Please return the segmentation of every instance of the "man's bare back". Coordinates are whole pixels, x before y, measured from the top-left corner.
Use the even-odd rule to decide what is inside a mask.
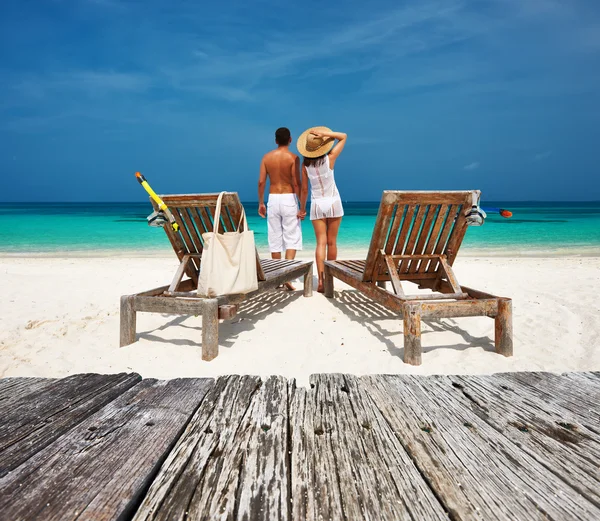
[[[298,178],[299,166],[299,159],[297,155],[291,152],[285,147],[280,147],[265,154],[262,160],[269,180],[269,193],[275,194],[296,193],[299,197],[298,188],[299,182]]]

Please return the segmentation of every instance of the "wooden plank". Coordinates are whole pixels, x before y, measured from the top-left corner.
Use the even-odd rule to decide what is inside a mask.
[[[154,296],[135,296],[133,306],[136,311],[145,312],[153,312],[157,313],[174,314],[197,315],[202,313],[204,298],[197,297],[193,299],[189,298],[166,297]]]
[[[275,270],[265,273],[266,282],[270,282],[276,279],[281,279],[281,283],[295,279],[306,273],[312,267],[312,261],[301,261],[291,265],[285,265]]]
[[[289,504],[287,450],[288,427],[287,414],[287,381],[280,377],[272,377],[263,384],[258,377],[229,376],[219,378],[160,470],[133,520],[214,519],[289,519]]]
[[[214,385],[212,379],[179,379],[166,382],[144,380],[110,403],[0,480],[0,511],[4,519],[40,519],[61,521],[91,519],[96,520],[129,519],[139,500],[164,459],[208,390]]]
[[[401,319],[403,309],[404,300],[378,287],[372,283],[367,283],[363,282],[359,279],[360,275],[355,271],[330,261],[326,261],[325,264],[331,274],[342,281],[358,290],[370,298],[389,309],[399,313]]]
[[[398,230],[403,220],[404,215],[406,207],[396,205],[394,208],[394,215],[385,244],[384,248],[383,248],[386,254],[390,254],[393,253],[395,244],[397,239]]]
[[[177,194],[159,195],[167,205],[171,207],[192,206],[205,206],[215,208],[219,193],[203,193],[201,194]],[[240,201],[237,192],[226,192],[222,200],[222,205],[230,206]]]
[[[582,387],[574,383],[571,378],[550,373],[534,372],[521,372],[519,373],[506,373],[494,375],[508,391],[527,392],[532,396],[562,409],[566,418],[575,414],[581,423],[585,423],[586,428],[600,435],[600,413],[597,406],[600,401],[600,394],[597,390],[584,392]]]
[[[407,241],[404,253],[406,255],[412,256],[414,254],[415,244],[421,232],[421,225],[427,210],[427,206],[421,205],[418,208],[416,216]],[[411,261],[404,259],[399,265],[398,270],[400,273],[407,272],[408,274]]]
[[[349,260],[346,265],[360,273],[363,273],[365,268],[366,261],[363,260],[359,261],[353,260]]]
[[[440,256],[439,263],[440,261],[442,271],[444,272],[446,279],[452,288],[454,293],[462,293],[461,287],[450,265],[446,260],[444,256]]]
[[[197,207],[198,211],[201,216],[207,232],[214,232],[213,216],[208,210],[206,206]]]
[[[390,256],[386,255],[385,260],[388,271],[394,291],[401,299],[405,296],[400,279],[398,275],[397,268],[394,262]]]
[[[447,510],[453,520],[481,519],[492,520],[525,519],[600,519],[600,509],[518,447],[463,404],[453,394],[439,391],[432,383],[436,380],[406,376],[367,376],[360,379],[360,383],[383,414],[400,441]]]
[[[263,270],[266,277],[270,272],[283,269],[289,268],[293,266],[298,266],[302,263],[300,261],[275,260],[268,263],[262,262]]]
[[[460,209],[454,228],[446,246],[445,253],[447,257],[447,261],[450,266],[452,266],[457,255],[468,227],[464,213],[467,202]]]
[[[600,459],[600,436],[587,429],[576,414],[566,414],[563,409],[531,395],[528,389],[506,390],[503,381],[492,376],[437,377],[434,382],[442,392],[453,394],[467,408],[471,408],[481,418],[520,448],[526,452],[549,472],[559,477],[598,507],[600,507],[600,474],[598,466]],[[584,386],[579,390],[583,394],[588,394],[588,389]]]
[[[355,377],[340,375],[312,375],[310,389],[293,389],[290,398],[291,446],[291,484],[292,518],[296,520],[351,519],[384,520],[448,520],[448,517],[384,418],[373,405],[368,396],[359,388]]]
[[[167,291],[168,293],[172,293],[177,291],[179,285],[182,279],[187,266],[190,261],[190,254],[184,255],[182,259],[178,268],[177,269],[173,279]]]
[[[439,206],[439,209],[433,228],[426,245],[423,251],[423,254],[432,254],[434,250],[441,228],[445,221],[449,206],[448,204],[443,204]],[[428,262],[422,262],[419,267],[418,273],[425,273],[430,263]]]
[[[427,214],[418,240],[413,252],[413,256],[424,254],[425,242],[429,237],[431,230],[433,220],[436,214],[437,206],[427,206]],[[412,261],[408,269],[408,273],[416,273],[420,264],[423,260],[418,259],[415,256],[415,260]]]
[[[183,241],[180,233],[174,231],[170,225],[166,225],[162,227],[166,234],[168,239],[171,244],[174,251],[180,261],[186,253],[190,253]],[[197,287],[198,281],[198,271],[194,269],[190,266],[186,272],[186,273]],[[150,197],[150,201],[155,211],[159,210],[158,204]]]
[[[387,190],[383,192],[383,196],[389,204],[410,205],[408,204],[427,205],[434,205],[447,203],[450,204],[462,204],[467,196],[471,202],[471,195],[473,191],[403,191]]]
[[[137,318],[136,311],[134,307],[134,301],[135,297],[126,295],[120,297],[120,311],[119,315],[120,327],[119,334],[120,332],[120,348],[134,343],[136,340],[136,330]]]
[[[169,286],[162,286],[157,288],[138,293],[131,296],[159,296],[164,294],[168,290]],[[190,291],[192,290],[197,291],[197,283],[194,283],[192,279],[183,280],[179,286],[179,291]]]
[[[21,400],[0,401],[0,415],[2,419],[0,426],[0,477],[12,471],[49,445],[55,440],[133,386],[141,380],[140,375],[122,373],[111,375],[83,374],[70,376],[63,379],[49,381],[48,385],[37,387],[33,392],[21,394]]]
[[[393,251],[394,255],[404,253],[406,246],[406,239],[410,230],[416,208],[415,204],[406,207],[406,214],[400,230],[398,239],[397,239],[395,247]]]
[[[193,220],[200,235],[200,239],[202,240],[202,244],[204,244],[204,240],[202,235],[210,231],[212,227],[208,225],[204,221],[201,214],[201,209],[193,206],[188,208]]]
[[[194,245],[194,252],[192,253],[201,254],[203,251],[203,241],[200,236],[194,225],[193,221],[190,216],[189,212],[190,208],[186,207],[175,210],[178,212],[186,226],[188,234],[192,241]],[[199,261],[196,266],[199,270]]]
[[[222,208],[224,208],[224,214],[227,222],[230,229],[234,231],[238,230],[239,226],[241,226],[240,219],[241,213],[237,212],[236,214],[236,209],[240,210],[240,208],[232,207],[226,205]],[[241,207],[241,202],[240,205]]]
[[[179,227],[178,233],[186,247],[186,253],[190,253],[193,254],[202,252],[202,250],[197,250],[196,246],[193,241],[188,232],[180,214],[176,208],[172,213]],[[192,262],[193,262],[194,266],[194,272],[199,273],[200,263],[198,259],[194,258]],[[163,228],[167,228],[166,226]]]
[[[9,377],[0,379],[0,411],[5,410],[9,410],[14,404],[27,399],[28,396],[50,386],[56,381],[55,379],[28,377]]]
[[[199,253],[203,252],[204,240],[202,236],[206,231],[205,227],[199,215],[197,207],[188,207],[181,210],[185,212],[190,222],[190,226],[194,227],[196,245]]]
[[[497,353],[508,357],[513,355],[513,331],[512,308],[512,300],[503,298],[497,300],[497,313],[495,317],[495,347]]]
[[[446,243],[451,230],[453,227],[456,216],[459,209],[458,205],[452,204],[446,216],[445,222],[434,249],[434,254],[440,255],[445,253]],[[439,264],[439,261],[431,261],[427,269],[427,273],[437,273]]]
[[[415,365],[421,365],[422,361],[421,326],[421,306],[417,303],[408,303],[404,305],[403,319],[404,353],[403,359],[406,364]]]
[[[304,276],[303,285],[303,296],[309,298],[307,297],[312,297],[313,293],[313,268],[312,263],[309,269]]]
[[[218,315],[219,301],[215,298],[208,298],[203,301],[202,314],[202,359],[205,361],[210,361],[218,356],[218,338],[219,320]]]
[[[382,249],[390,223],[392,213],[395,204],[389,200],[391,199],[386,196],[384,191],[380,205],[374,227],[366,260],[365,269],[363,275],[363,281],[371,281],[375,275],[376,264],[380,250]]]
[[[461,293],[440,293],[426,294],[410,295],[403,297],[407,300],[414,301],[430,301],[455,300],[459,300],[468,299],[469,297],[467,293]]]
[[[423,318],[439,318],[458,317],[481,316],[495,317],[498,311],[498,299],[482,300],[464,300],[453,302],[448,302],[440,301],[433,303],[423,301],[421,304],[421,314]]]

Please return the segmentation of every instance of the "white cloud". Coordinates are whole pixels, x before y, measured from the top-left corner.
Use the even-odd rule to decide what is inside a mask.
[[[478,162],[473,162],[463,166],[464,170],[471,171],[478,169],[480,167],[480,163]]]

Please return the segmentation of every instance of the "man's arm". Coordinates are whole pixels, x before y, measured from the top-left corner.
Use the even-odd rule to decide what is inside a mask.
[[[300,200],[300,188],[301,184],[300,179],[300,159],[296,155],[294,159],[294,163],[292,166],[292,188],[299,202]]]
[[[294,166],[294,170],[292,174],[293,184],[294,191],[299,201],[301,197],[301,186],[302,186],[300,170],[300,161],[298,156],[295,156]]]
[[[266,185],[267,175],[266,165],[263,157],[261,161],[259,176],[258,187],[258,199],[259,205],[258,212],[261,217],[266,218],[266,207],[264,203],[264,194]]]

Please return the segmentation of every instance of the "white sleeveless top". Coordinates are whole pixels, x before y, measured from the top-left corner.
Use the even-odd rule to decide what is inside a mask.
[[[341,199],[334,178],[334,172],[330,167],[329,156],[325,155],[322,162],[310,166],[306,166],[307,173],[311,187],[311,199],[310,220],[341,217],[344,215]]]

